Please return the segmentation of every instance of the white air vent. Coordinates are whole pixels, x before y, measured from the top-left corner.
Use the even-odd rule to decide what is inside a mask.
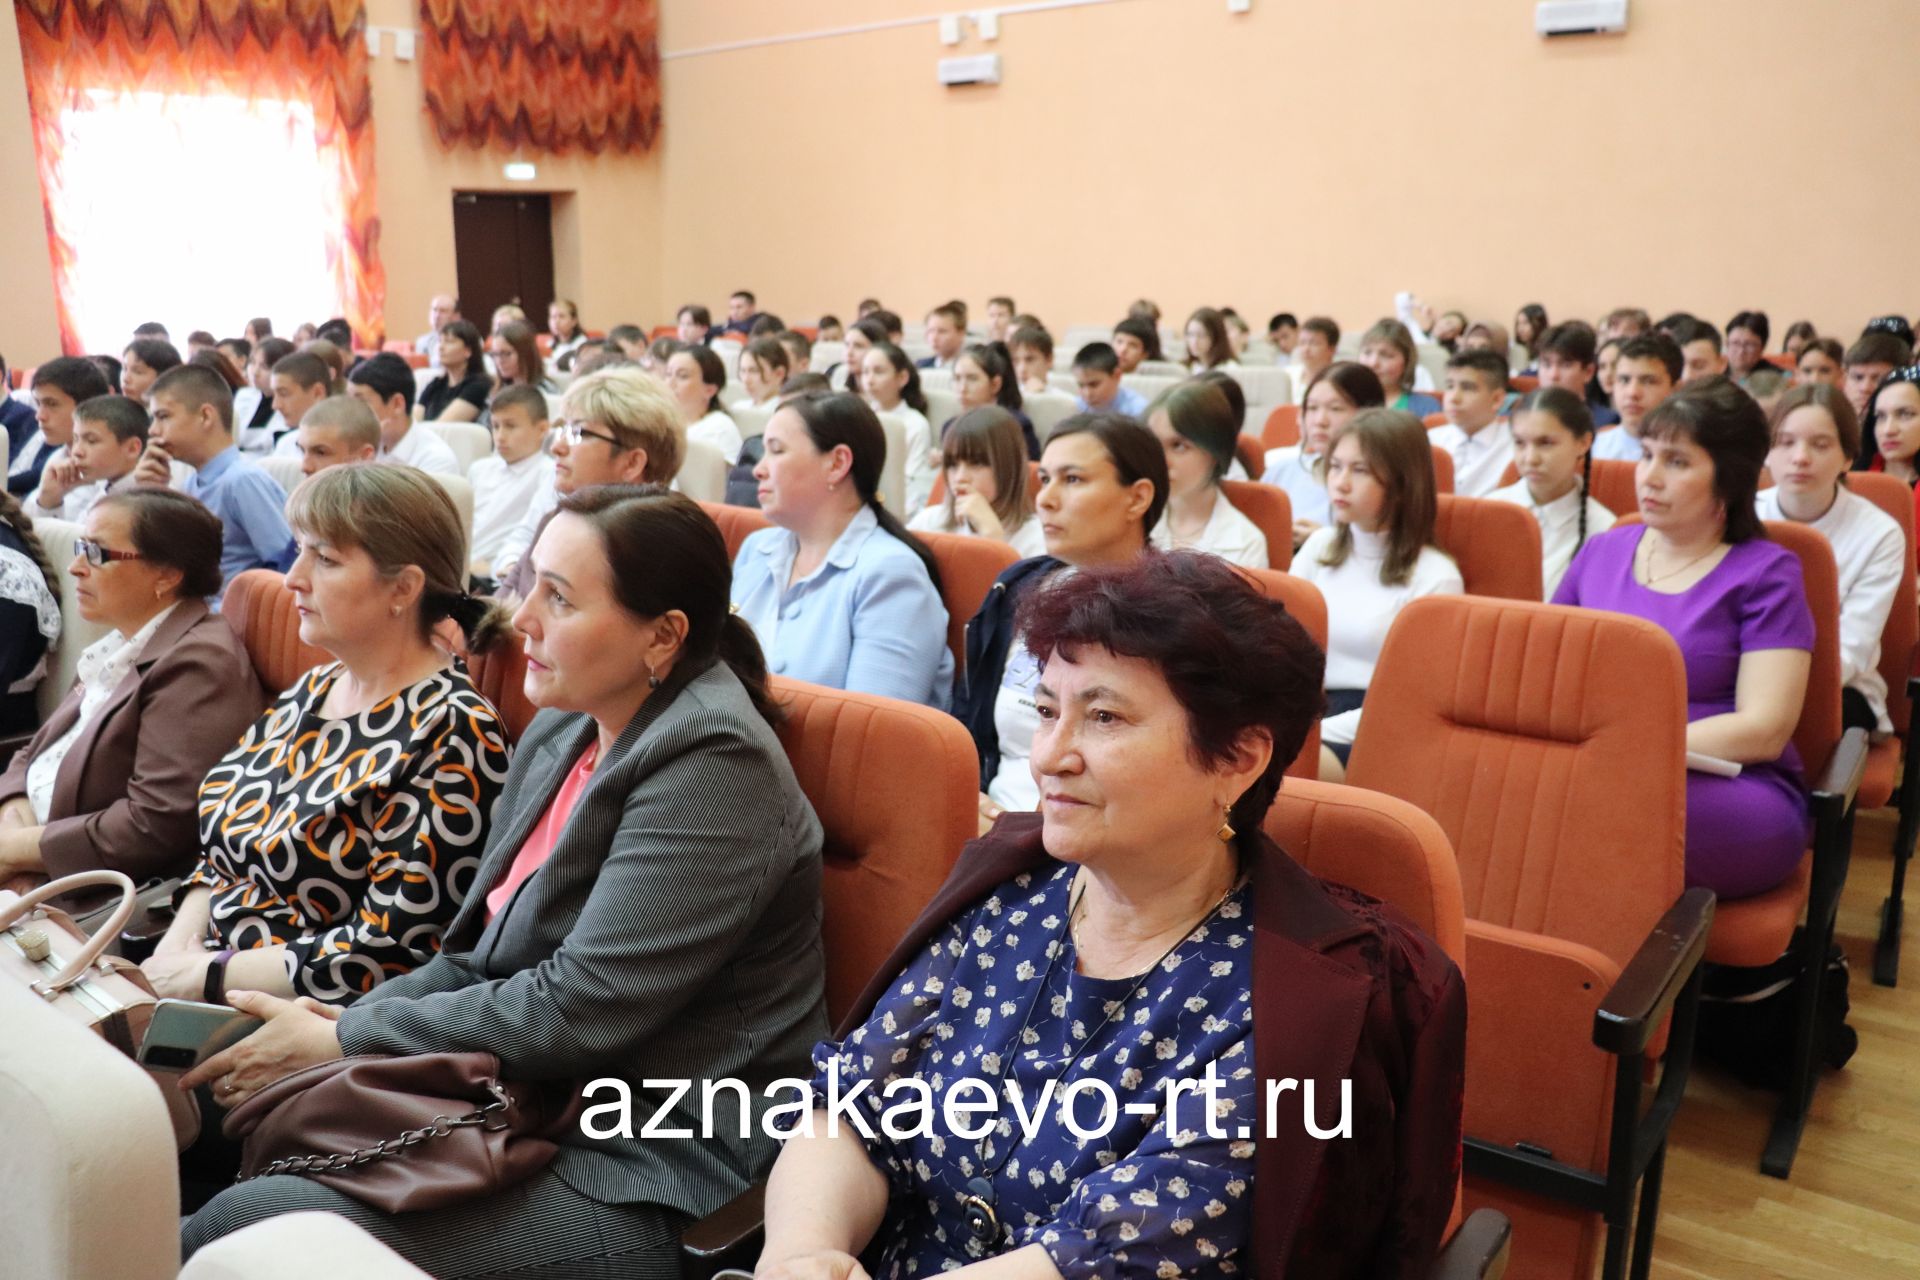
[[[1623,32],[1627,29],[1628,0],[1539,0],[1536,6],[1536,32],[1544,37]]]

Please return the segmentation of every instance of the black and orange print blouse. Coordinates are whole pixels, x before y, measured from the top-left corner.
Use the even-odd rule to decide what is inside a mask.
[[[273,703],[203,781],[198,797],[203,856],[186,883],[211,889],[210,941],[226,949],[285,946],[293,991],[328,1003],[347,1004],[387,978],[428,962],[473,881],[485,845],[491,812],[508,773],[509,752],[500,716],[458,667],[437,672],[352,718],[328,719],[319,712],[341,668],[335,663],[309,671]]]

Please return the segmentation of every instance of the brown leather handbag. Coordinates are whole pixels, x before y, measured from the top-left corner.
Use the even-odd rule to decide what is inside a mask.
[[[358,1056],[326,1062],[289,1075],[248,1098],[227,1115],[222,1130],[229,1139],[245,1139],[240,1181],[281,1173],[309,1177],[389,1214],[435,1209],[485,1197],[525,1180],[552,1162],[558,1141],[579,1115],[581,1099],[577,1088],[505,1083],[497,1056],[482,1052],[451,1052],[402,1057]]]

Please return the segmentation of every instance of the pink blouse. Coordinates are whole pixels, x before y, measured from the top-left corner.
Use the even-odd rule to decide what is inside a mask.
[[[582,755],[567,775],[552,801],[528,836],[505,876],[487,895],[487,918],[489,922],[506,905],[520,885],[538,870],[551,855],[581,794],[592,780],[598,754],[598,743],[594,742]]]

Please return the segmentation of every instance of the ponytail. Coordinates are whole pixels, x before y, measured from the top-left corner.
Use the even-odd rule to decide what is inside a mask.
[[[451,618],[459,628],[467,644],[469,652],[477,656],[491,652],[505,644],[512,635],[511,612],[494,600],[465,593],[459,595],[432,595],[424,602],[429,621]]]
[[[57,576],[44,547],[34,530],[32,521],[18,497],[0,489],[0,522],[13,530],[20,540],[27,555],[42,575],[50,592],[56,601],[60,599],[60,588]]]
[[[769,686],[769,675],[763,650],[752,627],[736,613],[731,611],[721,624],[715,658],[728,666],[746,691],[755,709],[769,725],[777,728],[787,717],[786,707],[774,697]]]
[[[1592,453],[1591,449],[1584,455],[1580,480],[1580,498],[1577,527],[1578,533],[1574,554],[1578,554],[1588,537],[1588,507],[1591,479]]]

